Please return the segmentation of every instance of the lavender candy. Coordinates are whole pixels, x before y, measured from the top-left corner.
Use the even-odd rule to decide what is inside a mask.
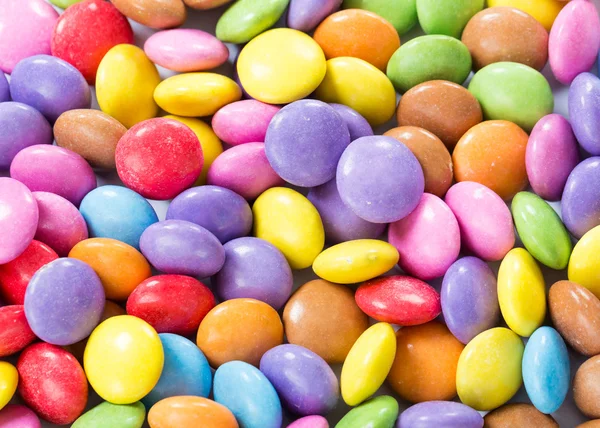
[[[475,410],[461,403],[446,401],[430,401],[413,405],[403,412],[400,416],[396,424],[396,428],[418,428],[433,427],[456,428],[482,428],[484,424],[482,416]]]
[[[11,99],[10,94],[10,90],[8,81],[6,77],[2,71],[0,71],[0,103],[8,101],[12,100]]]
[[[353,141],[361,137],[374,135],[372,128],[366,119],[353,109],[345,105],[341,104],[331,103],[330,105],[342,118],[348,127],[350,135],[350,140]]]
[[[309,32],[315,29],[320,23],[325,18],[339,9],[343,0],[291,0],[289,6],[287,18],[287,27],[305,32]]]
[[[567,180],[561,202],[562,218],[564,223],[567,228],[576,238],[580,238],[588,231],[596,226],[600,225],[600,157],[592,157],[583,161],[573,169]]]
[[[593,74],[585,72],[578,75],[571,84],[568,94],[568,108],[571,125],[574,133],[581,147],[593,155],[600,155],[600,79]]]

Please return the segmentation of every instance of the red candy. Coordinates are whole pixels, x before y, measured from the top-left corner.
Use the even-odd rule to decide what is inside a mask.
[[[119,141],[116,150],[116,164],[118,175],[126,186],[139,193],[146,198],[161,200],[172,199],[184,190],[192,186],[200,174],[204,162],[202,150],[198,139],[192,130],[182,123],[174,120],[162,118],[156,118],[141,122],[129,129]]]
[[[199,281],[191,277],[180,275],[159,275],[147,279],[138,285],[128,299],[126,307],[127,313],[145,320],[159,333],[173,333],[185,336],[195,333],[204,317],[215,305],[215,299],[211,291]]]
[[[109,2],[102,0],[85,0],[67,8],[57,21],[51,41],[51,49],[52,55],[62,59],[76,67],[90,84],[94,84],[98,67],[105,54],[114,46],[120,44],[132,44],[134,39],[132,29],[126,18]]]
[[[19,375],[19,381],[18,390],[25,403],[41,417],[49,422],[60,425],[70,424],[78,418],[83,412],[87,403],[88,385],[84,370],[74,356],[61,347],[45,343],[37,343],[26,348],[18,359],[17,368]]]
[[[371,317],[379,321],[387,322],[403,326],[419,325],[430,321],[437,317],[441,312],[440,296],[434,288],[421,280],[407,276],[397,275],[393,276],[383,277],[365,282],[357,290],[355,296],[356,301],[361,310]]]
[[[36,339],[35,335],[29,326],[24,313],[24,307],[21,305],[8,306],[0,307],[0,357],[5,357],[11,355],[20,351]]]
[[[0,294],[6,303],[17,305],[23,305],[25,293],[29,281],[36,271],[43,266],[58,258],[56,252],[47,245],[39,241],[33,240],[30,244],[20,256],[8,263],[0,265]]]

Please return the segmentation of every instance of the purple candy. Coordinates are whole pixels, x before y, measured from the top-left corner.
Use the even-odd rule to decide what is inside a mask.
[[[320,185],[334,178],[338,161],[343,152],[350,142],[350,136],[348,128],[340,116],[331,106],[320,101],[308,99],[296,101],[282,108],[273,118],[268,127],[265,139],[265,151],[270,164],[278,175],[288,182],[301,187],[312,187]]]
[[[0,411],[0,428],[41,428],[41,422],[35,413],[24,405],[8,404]]]
[[[343,104],[339,104],[331,103],[330,105],[342,118],[348,127],[350,135],[350,140],[353,141],[361,137],[374,135],[372,128],[366,119],[353,109]]]
[[[38,144],[52,144],[53,138],[52,133],[52,129],[43,115],[33,108],[25,104],[14,102],[2,102],[0,105],[0,170],[8,170],[12,161],[18,152],[27,147]]]
[[[33,332],[42,340],[49,343],[62,346],[69,345],[80,341],[89,336],[92,331],[99,323],[105,305],[105,293],[99,277],[89,265],[79,260],[71,258],[60,258],[49,263],[38,270],[31,279],[25,293],[24,309],[27,320]]]
[[[10,94],[10,90],[8,81],[6,77],[2,71],[0,71],[0,102],[4,102],[12,100],[11,99]]]
[[[341,157],[337,167],[337,188],[344,203],[350,207],[355,214],[367,221],[375,223],[389,223],[402,219],[415,209],[419,202],[424,190],[424,175],[419,162],[410,150],[403,144],[391,137],[383,136],[368,136],[357,139],[350,144]]]
[[[58,58],[47,55],[35,55],[19,62],[15,67],[11,75],[10,89],[13,100],[27,104],[37,109],[52,123],[64,112],[73,109],[89,109],[91,105],[91,92],[86,80],[78,70],[70,64]]]
[[[291,269],[284,255],[272,244],[262,239],[251,237],[243,237],[231,241],[224,245],[225,253],[225,263],[222,268],[212,279],[217,293],[222,300],[228,300],[238,298],[253,298],[264,302],[279,310],[290,297],[293,284],[293,278]]]
[[[338,381],[331,367],[319,356],[313,352],[301,346],[289,344],[284,344],[275,347],[266,352],[260,360],[260,369],[274,386],[283,402],[291,412],[302,416],[313,415],[325,415],[335,407],[339,397],[339,386]]]
[[[600,155],[600,79],[592,74],[586,72],[578,75],[571,84],[568,95],[568,108],[571,125],[575,135],[580,145],[588,152],[593,155]]]
[[[436,427],[451,428],[482,428],[484,424],[484,419],[477,411],[461,403],[446,401],[430,401],[413,405],[402,413],[396,424],[396,428],[432,428]]]
[[[576,238],[580,238],[588,231],[596,226],[600,225],[600,157],[592,157],[585,160],[575,167],[569,176],[564,190],[561,202],[562,218],[564,223],[567,228]]]
[[[287,27],[305,32],[309,32],[316,28],[319,23],[329,15],[337,11],[340,7],[343,0],[291,0],[289,6],[287,18]]]
[[[209,185],[188,189],[176,197],[170,204],[165,219],[185,220],[196,224],[206,229],[217,237],[221,243],[225,243],[233,239],[249,235],[252,227],[253,218],[251,209],[245,198],[230,190],[222,187]]]
[[[493,272],[485,262],[475,257],[464,257],[453,263],[447,271],[444,277],[440,294],[442,310],[447,327],[458,340],[465,344],[480,333],[497,325],[500,318],[500,312],[497,293],[497,281]]]
[[[357,216],[342,200],[338,192],[337,187],[336,180],[334,179],[322,185],[311,189],[307,197],[317,209],[321,217],[325,232],[327,241],[332,244],[336,244],[347,241],[359,239],[374,239],[381,235],[385,229],[385,224],[377,223],[371,223]]]
[[[150,225],[140,237],[140,248],[142,253],[157,270],[169,274],[180,274],[205,278],[213,275],[221,269],[225,261],[225,252],[219,240],[208,230],[192,222],[181,220],[165,220]]]

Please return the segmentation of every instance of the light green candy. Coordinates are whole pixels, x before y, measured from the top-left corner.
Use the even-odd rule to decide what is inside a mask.
[[[399,409],[397,401],[393,398],[389,396],[382,395],[365,402],[354,408],[343,417],[334,428],[354,428],[358,427],[381,428],[393,428],[395,422],[399,413]]]
[[[523,64],[508,62],[501,62],[488,65],[477,72],[473,77],[468,88],[480,103],[486,120],[506,120],[517,124],[527,132],[531,131],[540,118],[553,112],[554,102],[551,87],[543,75],[536,70]]]
[[[460,37],[464,28],[472,17],[484,8],[484,0],[417,0],[416,4],[419,23],[426,34],[440,34],[458,38]]]
[[[472,61],[468,48],[460,41],[452,37],[441,35],[428,35],[415,38],[403,45],[392,55],[387,67],[387,75],[399,92],[404,92],[421,83],[432,80],[445,80],[461,84],[465,81],[471,71]]]
[[[72,428],[141,428],[145,419],[145,406],[140,402],[124,405],[118,405],[107,402],[103,402],[82,415],[73,423]]]
[[[70,6],[83,0],[50,0],[51,3],[60,8],[65,9]]]
[[[216,28],[216,34],[217,38],[224,42],[237,43],[246,43],[256,36],[270,28],[277,22],[288,6],[289,0],[239,0],[228,8],[218,20]]]
[[[361,9],[370,11],[379,15],[391,23],[400,35],[404,34],[417,24],[417,19],[416,0],[344,0],[343,5],[343,9]]]
[[[553,269],[560,270],[567,267],[572,250],[572,246],[569,235],[560,218],[548,203],[538,196],[529,192],[520,192],[513,198],[511,209],[517,231],[525,247],[533,257],[543,264]]]

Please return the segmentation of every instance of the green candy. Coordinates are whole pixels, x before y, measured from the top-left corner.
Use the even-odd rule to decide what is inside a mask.
[[[349,411],[338,423],[334,428],[354,428],[358,427],[381,428],[393,428],[395,422],[399,413],[399,409],[397,401],[393,398],[389,396],[382,395],[369,400]]]
[[[458,38],[460,37],[464,28],[472,17],[484,8],[484,0],[417,0],[416,4],[419,23],[426,34],[440,34]]]
[[[416,25],[417,19],[416,0],[343,0],[343,9],[361,9],[370,11],[379,15],[391,23],[400,35],[407,32]]]
[[[83,0],[50,0],[51,3],[56,6],[60,8],[65,9],[70,6]]]
[[[118,405],[107,402],[103,402],[82,415],[73,423],[72,428],[142,428],[145,418],[145,406],[140,402],[124,405]]]
[[[287,7],[290,0],[239,0],[228,8],[218,20],[216,28],[216,37],[223,42],[238,43],[246,43],[256,36],[270,28],[277,22],[284,12]]]
[[[513,198],[511,209],[517,231],[525,247],[533,257],[543,264],[553,269],[560,270],[567,267],[572,250],[572,245],[569,235],[560,218],[548,203],[538,196],[529,192],[520,192]]]
[[[506,120],[517,124],[527,132],[531,131],[540,118],[553,112],[554,102],[551,87],[543,75],[533,68],[522,64],[510,62],[500,62],[488,65],[477,72],[473,77],[468,88],[480,103],[486,120],[493,119]]]
[[[399,92],[404,92],[421,83],[432,80],[445,80],[461,84],[465,81],[471,71],[472,61],[468,48],[459,40],[445,35],[428,35],[415,38],[403,45],[392,55],[387,67],[387,75]]]

